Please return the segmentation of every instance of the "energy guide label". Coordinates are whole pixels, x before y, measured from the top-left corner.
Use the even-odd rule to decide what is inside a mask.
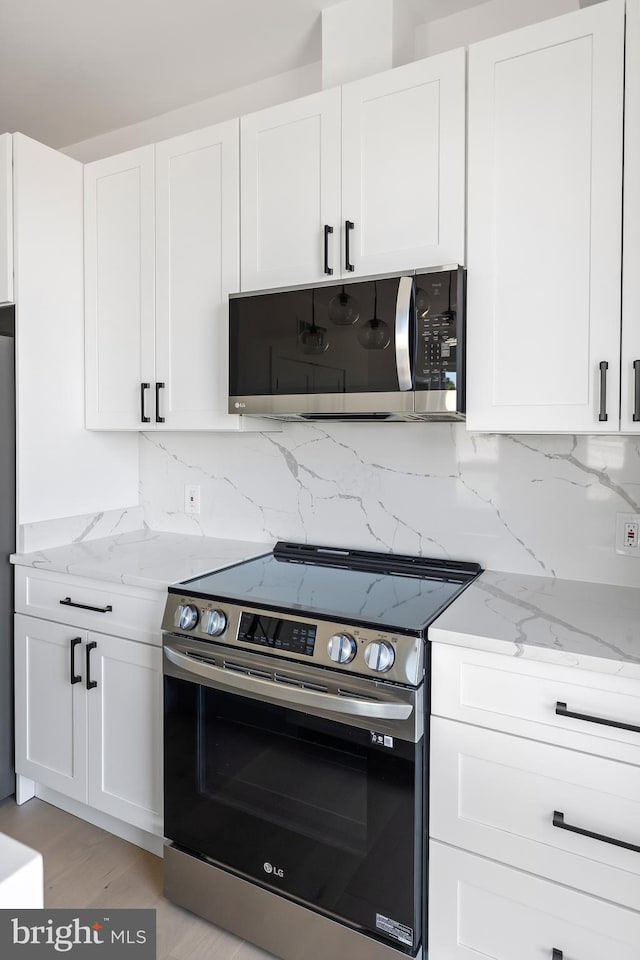
[[[409,946],[413,946],[413,929],[396,921],[376,913],[376,928],[387,934],[400,942]]]

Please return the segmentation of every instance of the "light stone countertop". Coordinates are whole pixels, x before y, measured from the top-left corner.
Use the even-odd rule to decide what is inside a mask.
[[[36,552],[12,555],[11,560],[13,564],[77,576],[164,591],[169,584],[183,581],[270,552],[274,544],[160,532],[148,528],[115,536],[70,544]]]
[[[486,571],[460,595],[429,628],[429,639],[434,642],[451,644],[498,653],[640,679],[640,588]]]
[[[466,589],[429,628],[429,641],[474,648],[513,656],[640,678],[640,589],[555,578],[488,571]],[[169,585],[270,552],[274,544],[168,533],[144,529],[114,536],[12,556],[12,563],[71,575],[164,591]]]

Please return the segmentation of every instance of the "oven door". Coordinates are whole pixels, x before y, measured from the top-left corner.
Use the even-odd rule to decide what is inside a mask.
[[[344,922],[412,955],[420,945],[422,920],[424,713],[422,689],[411,690],[354,678],[315,669],[231,649],[165,637],[165,836],[179,846],[239,875]]]

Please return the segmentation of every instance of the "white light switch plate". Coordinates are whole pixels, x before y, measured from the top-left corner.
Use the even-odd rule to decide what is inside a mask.
[[[640,514],[626,513],[618,513],[616,516],[616,534],[615,545],[617,553],[638,558],[640,559]]]

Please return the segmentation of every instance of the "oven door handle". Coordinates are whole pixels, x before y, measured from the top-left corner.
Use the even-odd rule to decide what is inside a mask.
[[[164,649],[166,658],[173,664],[185,672],[206,680],[207,685],[225,690],[235,690],[257,697],[263,697],[286,706],[299,706],[360,717],[383,720],[408,720],[413,712],[413,705],[397,702],[363,700],[280,684],[273,681],[239,673],[196,660],[165,644]]]

